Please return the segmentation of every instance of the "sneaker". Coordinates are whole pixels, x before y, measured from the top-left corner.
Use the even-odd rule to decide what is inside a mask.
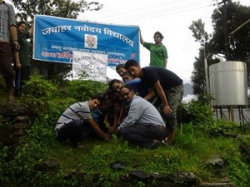
[[[155,149],[159,147],[162,143],[163,142],[161,142],[158,140],[154,142],[147,148],[151,149]]]
[[[161,146],[167,148],[171,147],[172,146],[168,143],[164,141],[162,141],[161,144]]]

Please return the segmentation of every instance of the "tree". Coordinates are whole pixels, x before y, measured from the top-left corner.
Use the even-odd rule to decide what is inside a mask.
[[[195,60],[196,60],[194,63],[194,70],[192,73],[191,80],[193,84],[193,92],[195,95],[199,95],[200,93],[204,93],[206,88],[205,72],[204,67],[204,56],[202,50],[203,49],[199,49],[199,55],[198,59],[196,56]],[[203,45],[203,47],[205,51],[205,46],[208,39],[208,35],[204,28],[205,26],[205,25],[200,18],[199,20],[195,21],[193,21],[189,28],[193,33],[193,37],[195,38],[195,41],[199,42],[202,47]]]
[[[87,1],[81,0],[77,2],[70,0],[34,0],[24,1],[16,0],[12,0],[15,6],[18,10],[17,17],[18,20],[32,20],[35,15],[35,14],[46,15],[56,16],[60,17],[76,19],[80,12],[83,12],[89,10],[99,10],[101,9],[103,5],[98,3],[99,2],[90,2],[88,3]]]
[[[194,71],[192,73],[191,79],[193,86],[193,94],[198,95],[205,92],[206,86],[205,76],[204,65],[204,56],[202,55],[203,53],[201,48],[199,51],[199,57],[195,57],[194,67]]]
[[[212,61],[211,57],[211,53],[208,51],[207,50],[208,44],[211,37],[205,30],[205,23],[203,23],[201,19],[196,20],[198,21],[193,21],[189,28],[193,33],[193,37],[195,38],[195,41],[199,42],[202,48],[199,49],[199,57],[196,57],[195,60],[196,60],[194,63],[194,70],[192,73],[191,79],[193,86],[193,93],[198,96],[204,93],[206,93],[206,86],[205,71],[204,62],[205,58],[208,59],[208,65],[212,65],[211,64],[216,62],[217,61]],[[206,53],[206,57],[205,55]]]
[[[199,57],[195,57],[194,68],[193,72],[192,73],[191,79],[193,87],[193,94],[198,96],[199,99],[199,95],[206,93],[206,81],[205,76],[204,61],[205,57],[204,54],[204,50],[205,49],[201,48],[199,50]],[[217,58],[211,58],[211,55],[209,55],[207,56],[208,66],[219,62],[219,59]]]
[[[80,12],[91,10],[97,10],[96,11],[101,9],[103,5],[96,2],[89,2],[82,0],[77,2],[70,0],[29,0],[27,1],[13,0],[13,2],[18,11],[17,16],[17,21],[23,20],[31,22],[27,25],[32,24],[34,16],[37,14],[44,15],[48,15],[67,18],[76,19]],[[42,72],[47,72],[43,73],[47,78],[51,79],[59,76],[59,78],[62,77],[70,71],[71,67],[67,64],[52,63],[46,62],[46,63],[38,61],[31,60],[32,66],[38,68]],[[32,52],[34,50],[31,50],[31,54]]]
[[[204,28],[205,28],[205,23],[203,23],[201,19],[196,20],[198,21],[193,21],[191,25],[190,27],[189,25],[189,29],[193,32],[193,37],[196,39],[194,40],[200,42],[200,44],[204,46],[207,41],[208,41],[209,37],[208,33],[206,32]]]
[[[228,3],[220,7],[220,11],[227,10],[226,18],[227,22],[228,31],[229,35],[227,36],[229,39],[229,60],[246,62],[248,75],[250,75],[250,36],[250,22],[239,29],[238,28],[249,20],[250,16],[250,7],[241,5],[238,3],[234,3],[228,0]],[[214,29],[214,33],[210,43],[210,51],[215,54],[225,54],[225,45],[223,28],[222,26],[223,20],[222,18],[223,14],[221,15],[215,12],[214,12],[212,16],[212,21]],[[237,32],[234,32],[237,28]],[[249,85],[249,79],[248,82]]]
[[[246,25],[235,33],[236,34],[230,35],[231,33],[250,18],[250,7],[240,5],[239,3],[236,3],[229,1],[218,9],[223,13],[221,14],[215,11],[212,16],[212,22],[214,30],[213,36],[210,42],[211,47],[209,50],[214,54],[225,54],[225,40],[223,24],[224,20],[223,21],[223,16],[226,16],[226,23],[228,30],[229,35],[225,37],[229,38],[229,60],[239,61],[243,61],[249,63],[250,47],[249,42],[250,44],[250,23]],[[225,12],[225,8],[227,14],[223,15]]]
[[[208,35],[204,28],[205,24],[201,20],[193,21],[189,29],[193,32],[193,36],[195,40],[200,42],[201,46],[205,47],[206,52],[207,56],[208,66],[209,66],[220,61],[215,56],[219,54],[226,56],[225,46],[225,32],[223,23],[226,17],[227,22],[226,23],[229,35],[231,33],[250,18],[250,7],[243,6],[238,3],[233,3],[229,1],[219,8],[220,11],[214,10],[212,17],[212,21],[214,30],[212,35]],[[229,37],[229,60],[237,60],[246,62],[249,70],[250,70],[250,58],[249,60],[250,52],[250,23],[244,25],[244,27],[239,30],[232,35],[226,36]],[[194,66],[194,70],[191,78],[193,85],[194,90],[194,94],[199,96],[205,92],[205,82],[204,59],[204,55],[200,49],[199,52],[199,57],[195,59]],[[225,15],[221,15],[226,12],[228,13]],[[227,9],[227,11],[224,10]]]

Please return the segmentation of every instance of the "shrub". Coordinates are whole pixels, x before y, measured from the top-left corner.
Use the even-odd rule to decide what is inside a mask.
[[[66,92],[66,96],[74,98],[80,101],[84,101],[89,99],[92,96],[98,94],[104,93],[108,87],[106,83],[99,82],[90,80],[73,80],[68,83],[68,84]]]

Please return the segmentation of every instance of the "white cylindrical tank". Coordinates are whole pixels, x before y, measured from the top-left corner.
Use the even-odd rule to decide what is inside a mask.
[[[248,105],[247,90],[247,71],[246,64],[245,62],[237,61],[224,61],[226,62],[222,62],[215,64],[211,65],[209,68],[210,92],[212,96],[216,99],[211,102],[212,106],[244,106]]]

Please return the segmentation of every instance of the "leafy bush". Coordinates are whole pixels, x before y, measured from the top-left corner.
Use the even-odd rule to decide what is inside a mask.
[[[31,76],[29,81],[26,82],[24,86],[22,91],[25,97],[24,96],[24,100],[26,97],[32,98],[35,98],[41,100],[49,99],[54,97],[58,94],[57,85],[48,80],[44,79],[44,77],[40,75],[35,71],[33,75]]]
[[[192,122],[193,124],[194,125],[205,130],[205,131],[211,127],[214,124],[213,113],[210,106],[209,105],[205,105],[201,103],[198,101],[192,100],[191,102],[187,103],[183,103],[179,106],[178,113],[178,119],[179,123],[187,123]]]
[[[98,94],[104,93],[108,87],[107,84],[100,82],[89,80],[73,80],[68,83],[68,84],[66,92],[66,96],[74,98],[78,100],[79,101],[83,101],[87,100],[92,96]]]
[[[53,84],[49,81],[44,79],[41,75],[35,74],[31,76],[29,81],[27,81],[23,87],[22,93],[22,97],[21,102],[24,103],[29,106],[31,110],[30,111],[34,116],[42,114],[47,113],[47,109],[49,105],[49,101],[53,98],[57,96],[58,96],[58,91],[57,86]]]

